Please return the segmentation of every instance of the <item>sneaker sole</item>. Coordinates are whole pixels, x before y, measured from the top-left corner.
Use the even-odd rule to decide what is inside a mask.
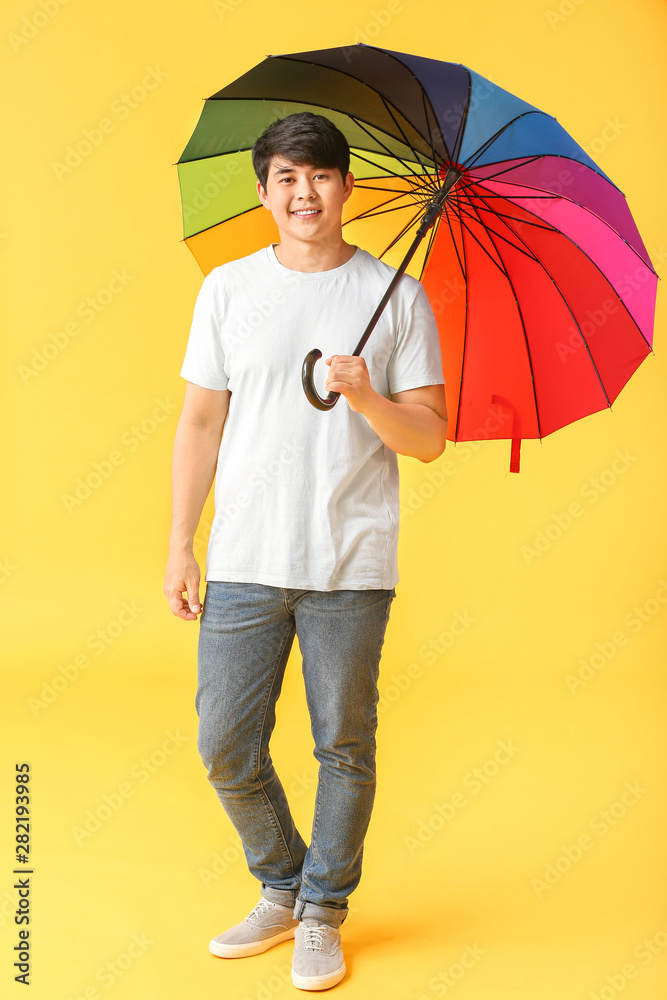
[[[336,985],[344,978],[346,971],[345,963],[336,971],[327,975],[308,977],[301,976],[292,969],[292,981],[294,986],[299,989],[315,991],[327,989]]]
[[[224,944],[212,939],[209,945],[209,952],[217,957],[226,958],[242,958],[264,953],[274,946],[284,941],[294,938],[295,928],[293,928],[273,936],[259,941],[236,945]]]

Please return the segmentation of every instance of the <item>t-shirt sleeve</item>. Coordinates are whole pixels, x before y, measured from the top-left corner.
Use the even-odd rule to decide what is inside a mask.
[[[390,394],[422,386],[445,384],[443,372],[438,330],[436,320],[426,292],[422,284],[414,279],[417,286],[416,295],[398,325],[396,343],[387,368],[388,385]]]
[[[206,388],[218,390],[226,390],[228,385],[228,377],[225,367],[225,358],[222,344],[220,311],[216,293],[216,280],[210,272],[204,279],[195,303],[191,327],[183,365],[180,374],[186,380]]]

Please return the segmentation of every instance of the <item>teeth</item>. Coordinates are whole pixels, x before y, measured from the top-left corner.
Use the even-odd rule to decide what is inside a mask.
[[[320,210],[296,210],[293,214],[301,215],[305,215],[316,214]]]

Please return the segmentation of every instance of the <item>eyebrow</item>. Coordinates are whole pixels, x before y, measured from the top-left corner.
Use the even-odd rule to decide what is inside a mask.
[[[294,172],[297,167],[293,165],[289,166],[274,167],[274,174],[281,174]],[[323,171],[329,169],[325,167],[313,167],[314,171],[315,170]]]

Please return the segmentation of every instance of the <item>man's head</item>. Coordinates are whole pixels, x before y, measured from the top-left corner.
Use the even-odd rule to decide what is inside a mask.
[[[266,191],[270,165],[273,156],[300,165],[306,164],[338,170],[344,183],[349,171],[350,152],[348,143],[342,132],[326,117],[308,112],[293,114],[272,123],[256,141],[252,149],[253,168],[262,187]]]
[[[349,169],[349,147],[344,136],[328,118],[307,112],[295,114],[273,123],[256,142],[252,149],[253,163],[258,177],[257,192],[261,203],[270,211],[279,230],[282,244],[295,241],[330,246],[342,243],[342,210],[353,190],[354,178]]]

